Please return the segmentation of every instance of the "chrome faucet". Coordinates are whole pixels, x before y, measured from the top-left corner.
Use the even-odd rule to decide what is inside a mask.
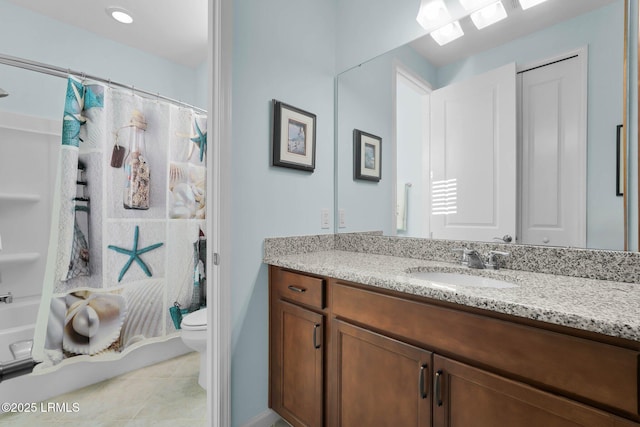
[[[0,302],[3,302],[8,304],[13,302],[13,296],[11,293],[11,292],[6,293],[8,294],[0,295]]]
[[[505,257],[511,255],[507,252],[497,251],[489,251],[485,258],[477,251],[466,248],[457,248],[451,250],[453,251],[462,253],[461,254],[460,264],[469,267],[467,268],[482,269],[488,268],[493,269],[499,269],[498,257]]]

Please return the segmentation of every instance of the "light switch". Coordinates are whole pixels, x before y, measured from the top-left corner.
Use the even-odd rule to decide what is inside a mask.
[[[329,214],[329,210],[327,209],[322,209],[321,212],[321,228],[324,229],[329,229],[330,227]]]

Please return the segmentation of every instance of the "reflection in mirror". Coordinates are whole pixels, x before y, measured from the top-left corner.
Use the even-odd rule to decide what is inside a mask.
[[[466,42],[464,37],[441,48],[428,36],[400,47],[337,76],[337,209],[344,210],[345,224],[338,232],[381,230],[388,235],[488,241],[510,240],[516,243],[620,250],[624,248],[624,199],[616,194],[616,129],[623,121],[623,44],[624,0],[590,2],[592,9],[564,13],[567,19],[514,38],[508,34],[490,50],[476,41]],[[353,132],[354,128],[382,137],[382,178],[379,183],[353,180]],[[450,51],[458,49],[468,56],[460,59]],[[466,43],[486,50],[468,52]],[[501,32],[498,23],[491,37]]]

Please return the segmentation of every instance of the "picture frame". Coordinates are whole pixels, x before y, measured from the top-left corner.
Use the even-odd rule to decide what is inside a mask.
[[[377,182],[381,180],[382,158],[381,159],[382,150],[382,138],[372,134],[356,129],[353,130],[354,151],[354,179],[373,181]]]
[[[296,169],[313,172],[315,168],[316,128],[316,115],[274,99],[272,100],[273,113],[272,140],[272,165],[276,166]]]
[[[624,176],[624,156],[622,152],[622,145],[621,132],[624,125],[617,125],[616,128],[616,196],[623,196]]]

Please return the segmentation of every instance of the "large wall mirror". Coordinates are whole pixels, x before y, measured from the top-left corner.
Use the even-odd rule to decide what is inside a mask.
[[[623,193],[637,192],[634,181],[625,179],[625,94],[625,27],[627,1],[619,0],[548,1],[525,11],[518,1],[502,1],[508,18],[482,30],[476,29],[467,15],[459,20],[464,36],[440,47],[429,34],[337,75],[336,184],[337,233],[382,230],[385,235],[482,241],[619,250],[627,249],[628,227],[637,227],[637,221],[625,220],[627,199]],[[358,179],[353,170],[371,165],[380,180]],[[362,131],[378,138],[366,140],[358,137]]]

